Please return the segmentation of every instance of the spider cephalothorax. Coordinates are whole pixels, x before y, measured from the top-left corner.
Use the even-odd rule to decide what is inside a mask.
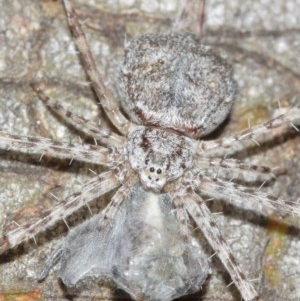
[[[130,132],[127,145],[128,155],[129,160],[133,169],[139,173],[141,184],[144,189],[151,189],[154,191],[160,191],[166,183],[180,177],[186,169],[191,167],[194,159],[197,143],[191,139],[163,129],[155,128],[150,128],[142,126],[134,126]]]

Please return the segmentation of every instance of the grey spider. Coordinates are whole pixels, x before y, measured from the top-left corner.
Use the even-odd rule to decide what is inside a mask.
[[[40,278],[44,278],[55,263],[60,260],[62,266],[60,277],[67,286],[74,286],[86,276],[107,274],[135,299],[168,300],[200,289],[209,272],[205,253],[190,235],[188,216],[192,217],[218,255],[245,300],[254,300],[258,295],[239,267],[228,245],[222,237],[204,200],[208,197],[221,198],[240,206],[245,198],[269,208],[299,215],[300,209],[298,205],[267,195],[261,191],[245,187],[230,181],[245,171],[245,182],[271,179],[272,169],[247,164],[223,157],[242,148],[241,141],[257,141],[262,134],[271,134],[279,129],[283,131],[300,116],[299,108],[292,109],[287,113],[258,126],[221,140],[205,141],[199,139],[214,130],[226,117],[232,106],[235,87],[230,68],[225,62],[213,54],[209,48],[198,43],[194,36],[176,34],[143,36],[134,40],[127,46],[122,70],[126,95],[121,101],[125,112],[132,122],[123,114],[105,86],[98,72],[70,1],[64,1],[71,30],[82,56],[84,66],[92,82],[95,90],[109,119],[121,135],[83,120],[50,99],[42,91],[42,87],[36,84],[34,88],[47,105],[73,125],[100,142],[101,146],[72,146],[38,138],[24,138],[1,132],[1,148],[40,154],[46,153],[55,157],[81,160],[107,166],[109,170],[97,176],[34,224],[6,233],[1,240],[3,250],[14,247],[73,212],[91,200],[116,188],[116,192],[107,208],[102,213],[71,232],[63,246],[56,251],[47,263]],[[130,244],[109,259],[112,250],[118,251],[117,242],[125,237]],[[110,242],[109,253],[98,258],[94,248],[100,245],[98,252],[103,250],[104,242]],[[158,269],[174,251],[179,252],[162,271]],[[89,260],[79,265],[80,258],[90,249]],[[149,265],[154,257],[157,261],[149,274]],[[152,249],[145,244],[157,239]],[[219,168],[217,179],[211,166]],[[128,241],[128,230],[133,237]],[[166,254],[162,254],[166,248],[170,248]],[[147,216],[151,208],[153,215]],[[108,238],[114,232],[115,238]],[[230,167],[230,177],[227,171]]]

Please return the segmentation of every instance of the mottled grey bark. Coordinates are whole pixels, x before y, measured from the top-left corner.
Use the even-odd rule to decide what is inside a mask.
[[[73,111],[90,119],[97,120],[97,103],[88,85],[67,27],[63,9],[59,1],[16,0],[8,1],[0,0],[0,130],[23,135],[50,137],[61,141],[76,140],[79,134],[71,129],[49,112],[31,90],[30,81],[43,80],[54,88],[50,92],[53,97],[69,106]],[[234,66],[235,76],[239,86],[239,91],[230,120],[216,133],[224,136],[248,126],[248,120],[254,124],[270,118],[280,102],[282,106],[294,106],[300,104],[300,60],[299,55],[300,33],[300,0],[260,1],[214,0],[206,2],[206,18],[204,22],[204,42],[211,45]],[[261,288],[262,300],[296,300],[300,294],[300,239],[297,226],[300,222],[300,218],[284,217],[280,219],[271,212],[268,219],[215,202],[215,211],[222,211],[226,214],[216,216],[224,234],[246,274],[255,280],[254,285]],[[74,2],[83,20],[88,19],[84,27],[101,73],[105,75],[107,85],[111,88],[116,98],[122,97],[118,91],[117,69],[125,41],[143,32],[164,32],[170,30],[182,9],[182,1],[159,1],[83,0]],[[46,208],[58,202],[48,193],[53,193],[62,199],[91,176],[87,169],[96,167],[62,163],[44,158],[39,163],[39,158],[30,158],[1,151],[0,170],[0,223],[4,225],[11,219],[21,224],[35,218]],[[56,300],[67,299],[58,283],[54,272],[42,283],[37,283],[36,278],[46,258],[67,232],[63,223],[42,237],[37,237],[38,247],[33,244],[26,245],[25,251],[19,249],[8,257],[0,260],[0,295],[7,299],[16,294],[27,294],[31,299]],[[276,180],[275,184],[268,189],[274,196],[280,193],[283,198],[296,201],[300,196],[300,142],[299,136],[290,136],[247,151],[239,156],[257,164],[283,167],[288,172]],[[215,259],[212,264],[213,274],[202,292],[186,299],[217,300],[241,300],[234,286],[226,287],[231,281],[219,262]],[[113,294],[107,286],[101,287],[96,286],[91,290],[81,293],[91,299],[111,299]],[[195,10],[192,5],[186,23],[193,31],[192,22]],[[75,300],[86,299],[83,295]],[[288,224],[296,225],[293,230]],[[13,217],[10,213],[18,211]]]

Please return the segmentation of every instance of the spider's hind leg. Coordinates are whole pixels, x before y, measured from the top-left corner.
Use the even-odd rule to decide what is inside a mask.
[[[74,38],[74,40],[81,55],[81,60],[85,70],[89,77],[92,83],[94,90],[98,97],[107,116],[112,123],[118,130],[118,131],[124,135],[127,135],[130,127],[131,123],[123,114],[120,109],[117,103],[113,98],[112,94],[107,90],[103,80],[97,68],[89,46],[84,33],[82,29],[77,15],[71,1],[67,0],[62,0],[66,11],[68,22]]]
[[[47,94],[45,85],[41,83],[32,83],[31,85],[33,89],[40,99],[53,111],[74,128],[78,130],[88,136],[94,139],[99,141],[106,146],[112,146],[119,147],[124,144],[124,138],[120,136],[115,133],[107,126],[102,123],[101,124],[97,124],[89,120],[87,120],[82,117],[76,115],[64,107],[64,106],[50,98]]]

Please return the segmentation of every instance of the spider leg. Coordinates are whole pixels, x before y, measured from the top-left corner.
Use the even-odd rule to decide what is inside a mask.
[[[109,203],[106,207],[101,213],[101,219],[99,222],[98,227],[97,227],[100,232],[108,223],[112,221],[119,207],[125,198],[126,196],[130,191],[132,186],[128,185],[122,185],[116,192]],[[39,281],[41,281],[45,279],[48,275],[50,271],[57,263],[61,261],[63,251],[64,247],[62,246],[56,250],[47,260],[39,276]]]
[[[287,201],[275,196],[269,195],[257,189],[242,186],[235,183],[230,182],[219,179],[215,179],[204,177],[199,181],[199,191],[203,194],[207,195],[214,198],[219,198],[229,202],[239,207],[244,209],[255,210],[260,213],[264,210],[270,209],[282,213],[286,213],[295,215],[300,216],[300,204],[295,202]]]
[[[126,196],[127,195],[129,194],[131,190],[134,186],[134,184],[132,185],[128,183],[122,185],[116,192],[107,206],[102,212],[103,214],[102,213],[103,218],[99,221],[99,228],[100,230],[104,228],[110,221],[112,221],[119,207],[122,203]]]
[[[219,178],[229,180],[241,180],[246,183],[261,182],[267,182],[273,179],[284,171],[280,168],[275,168],[273,169],[269,167],[250,164],[244,162],[236,159],[231,158],[227,159],[215,158],[197,158],[195,161],[195,169],[199,168],[201,175],[203,175],[212,178]]]
[[[194,194],[193,197],[186,200],[186,206],[189,213],[195,221],[200,228],[203,233],[211,246],[217,253],[221,261],[231,277],[236,286],[239,290],[242,296],[245,301],[252,301],[257,299],[258,294],[244,274],[238,264],[234,256],[230,247],[226,242],[222,236],[215,222],[209,209],[203,201],[198,195]],[[195,199],[197,203],[194,201]]]
[[[300,118],[300,107],[296,107],[291,109],[286,113],[279,116],[263,123],[245,130],[232,136],[218,139],[210,141],[200,141],[200,142],[197,148],[197,153],[202,156],[211,157],[223,157],[228,154],[234,153],[240,151],[245,148],[245,142],[247,146],[247,144],[254,143],[259,145],[259,139],[266,140],[271,140],[280,135],[286,131],[291,127],[298,131],[297,127],[292,122],[299,122]],[[244,144],[240,143],[244,141]]]
[[[63,106],[46,95],[44,91],[45,87],[41,84],[35,83],[32,86],[34,90],[38,95],[41,100],[52,110],[60,116],[71,125],[78,130],[91,137],[99,141],[105,145],[113,146],[118,147],[124,144],[124,138],[112,132],[108,127],[104,127],[87,120],[74,114],[70,111],[63,107]]]
[[[128,134],[129,127],[131,126],[131,122],[127,120],[120,110],[118,105],[113,98],[111,94],[106,88],[104,83],[97,68],[84,33],[82,30],[81,26],[71,1],[67,0],[62,0],[65,8],[68,21],[71,30],[76,44],[81,55],[81,59],[85,69],[88,75],[91,80],[93,87],[98,97],[107,116],[112,123],[118,130],[118,131],[124,135]]]
[[[199,39],[203,37],[204,35],[204,31],[205,9],[205,0],[196,1],[190,0],[185,0],[183,6],[183,8],[180,15],[178,19],[173,26],[173,31],[175,32],[182,31],[186,32],[188,28],[189,23],[193,23],[192,31]],[[195,10],[197,13],[195,15]],[[196,18],[193,17],[196,15]],[[192,22],[190,21],[192,18]]]
[[[176,217],[179,223],[179,228],[180,234],[184,241],[187,241],[189,234],[188,223],[189,225],[189,218],[187,214],[186,209],[184,206],[184,200],[182,197],[178,197],[178,196],[172,199],[172,204],[174,205],[175,209]]]
[[[50,139],[43,138],[27,137],[20,136],[7,133],[0,131],[0,148],[8,151],[12,151],[24,153],[27,153],[31,155],[40,155],[40,161],[44,154],[45,155],[59,159],[70,159],[70,163],[74,160],[103,165],[108,165],[108,158],[111,150],[101,146],[87,144],[85,145],[74,145],[67,143],[61,142],[57,142]]]
[[[46,261],[43,268],[38,277],[38,280],[41,281],[45,279],[48,275],[50,271],[53,267],[54,266],[59,262],[60,262],[62,255],[63,250],[61,247],[55,251]]]
[[[100,174],[92,179],[75,192],[69,196],[62,202],[53,208],[46,211],[38,221],[28,224],[3,234],[5,235],[0,238],[0,254],[19,245],[25,241],[43,232],[57,222],[64,219],[91,201],[97,198],[118,187],[120,184],[114,172],[113,171],[109,171]]]

